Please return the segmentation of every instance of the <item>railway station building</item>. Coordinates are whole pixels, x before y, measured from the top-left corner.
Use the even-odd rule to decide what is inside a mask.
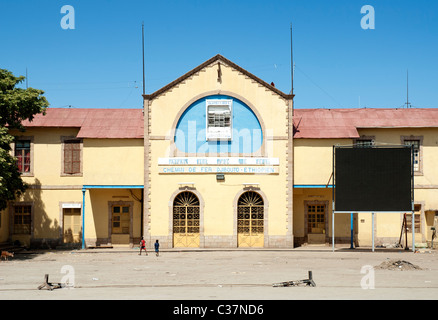
[[[294,109],[293,95],[285,93],[222,56],[216,55],[157,91],[143,96],[143,109],[101,109],[49,108],[46,113],[25,124],[26,132],[11,132],[16,138],[12,148],[24,181],[30,186],[25,194],[9,204],[8,208],[0,213],[0,243],[16,242],[33,247],[54,247],[72,245],[91,247],[123,245],[137,246],[142,236],[150,247],[158,239],[162,248],[290,248],[313,244],[324,245],[332,242],[332,151],[334,145],[353,145],[363,147],[381,144],[414,145],[415,219],[408,229],[415,228],[416,242],[426,243],[431,239],[433,226],[438,222],[438,109],[401,108],[363,109]],[[351,226],[355,246],[370,246],[373,227],[377,245],[394,244],[399,240],[404,213],[378,214],[372,227],[370,213],[353,213],[353,222],[349,214],[336,215],[335,244],[348,244],[351,240]]]

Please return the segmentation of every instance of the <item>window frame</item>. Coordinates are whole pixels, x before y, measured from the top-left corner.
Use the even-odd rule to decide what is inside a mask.
[[[422,224],[423,226],[424,205],[423,203],[414,203],[414,219],[415,234],[418,235],[422,235],[423,233],[423,229]],[[408,232],[408,234],[412,234],[412,214],[405,214],[407,215],[406,220],[406,225]]]
[[[359,138],[354,139],[353,143],[355,148],[362,148],[373,147],[375,144],[375,136],[362,136]],[[366,142],[364,141],[369,141],[372,143],[369,145],[358,145],[358,143],[362,142]]]
[[[33,237],[34,219],[34,203],[32,202],[14,202],[10,207],[10,234],[13,236],[29,236]],[[15,224],[15,220],[16,210],[17,207],[30,207],[29,218],[30,220],[28,226],[29,224],[29,232],[24,233],[22,232],[16,232]]]
[[[401,143],[402,145],[406,145],[406,141],[418,141],[419,145],[418,152],[418,168],[417,170],[413,169],[414,175],[424,175],[423,170],[423,136],[416,136],[410,135],[412,136],[401,136]]]
[[[217,141],[219,140],[224,141],[232,141],[233,115],[233,99],[206,99],[206,141]],[[209,115],[210,114],[209,109],[215,107],[227,107],[229,110],[230,117],[229,121],[229,125],[225,126],[210,126]],[[213,130],[210,128],[214,128]]]
[[[83,176],[83,139],[80,139],[73,136],[62,136],[61,139],[62,148],[61,153],[61,176],[64,177],[79,177]],[[74,141],[78,143],[79,145],[79,172],[72,173],[66,172],[66,168],[65,163],[66,159],[65,154],[67,150],[66,149],[66,145],[69,144],[69,141]],[[73,165],[73,159],[72,161],[72,167]]]
[[[32,136],[16,136],[14,137],[14,141],[12,144],[12,149],[11,147],[12,156],[16,159],[17,167],[18,170],[18,160],[16,155],[17,149],[17,142],[20,141],[28,141],[29,143],[29,171],[27,172],[20,170],[19,171],[22,177],[33,177],[34,175],[34,137]]]

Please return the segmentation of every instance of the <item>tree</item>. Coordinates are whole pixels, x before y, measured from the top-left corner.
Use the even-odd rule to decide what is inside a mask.
[[[0,210],[7,208],[7,202],[13,200],[25,192],[27,185],[22,181],[20,172],[18,170],[15,157],[11,155],[11,144],[15,138],[9,134],[9,129],[18,129],[25,132],[22,122],[26,120],[32,121],[36,114],[45,114],[46,109],[49,105],[47,99],[43,96],[44,91],[32,88],[23,89],[16,87],[26,78],[22,76],[16,77],[9,71],[4,69],[0,69]]]

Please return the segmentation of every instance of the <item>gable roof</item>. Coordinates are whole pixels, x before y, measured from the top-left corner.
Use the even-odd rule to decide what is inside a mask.
[[[36,115],[32,122],[25,120],[22,124],[26,127],[62,127],[79,128],[77,138],[112,138],[116,139],[143,138],[144,134],[143,109],[89,109],[51,108],[47,108],[45,117],[41,114]]]
[[[195,68],[160,89],[153,93],[148,95],[143,95],[144,99],[152,100],[164,93],[185,80],[190,77],[212,64],[218,61],[223,63],[238,71],[242,73],[263,86],[274,92],[282,97],[287,100],[292,99],[294,95],[286,94],[273,86],[262,80],[246,70],[219,54],[216,55]]]
[[[294,109],[294,138],[359,138],[358,129],[363,128],[434,128],[438,127],[438,108],[387,109],[378,109],[362,108],[360,109]]]

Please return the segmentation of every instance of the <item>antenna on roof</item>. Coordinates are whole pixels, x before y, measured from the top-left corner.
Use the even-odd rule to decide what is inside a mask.
[[[405,106],[406,104],[406,108],[410,108],[412,107],[410,103],[409,102],[409,74],[407,69],[407,100]]]
[[[144,22],[142,22],[142,51],[143,67],[143,95],[145,95],[145,68],[144,51]]]
[[[290,29],[291,47],[291,95],[295,94],[294,93],[294,69],[293,52],[293,41],[292,26],[292,22],[290,25]],[[293,100],[293,97],[292,98]]]

